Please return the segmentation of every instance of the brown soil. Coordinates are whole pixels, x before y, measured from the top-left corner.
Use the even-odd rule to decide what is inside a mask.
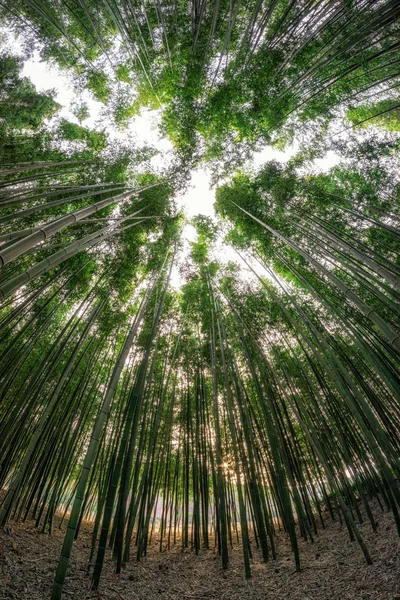
[[[197,556],[191,550],[183,552],[178,548],[160,554],[154,542],[147,557],[139,563],[133,560],[120,576],[115,574],[112,560],[108,555],[99,592],[90,591],[90,578],[85,574],[90,546],[90,524],[86,524],[74,548],[68,580],[65,586],[65,599],[82,600],[170,600],[174,599],[193,600],[400,600],[400,545],[392,515],[376,513],[379,521],[378,533],[374,534],[367,522],[360,527],[373,560],[372,567],[366,564],[357,543],[350,543],[346,530],[337,523],[328,521],[326,529],[320,532],[314,543],[300,542],[302,573],[295,573],[293,558],[286,537],[282,534],[277,536],[278,560],[263,564],[256,549],[252,565],[253,578],[246,582],[243,572],[241,548],[232,548],[228,572],[221,569],[220,560],[214,550],[203,551]],[[14,523],[0,531],[0,600],[49,600],[52,582],[64,532],[56,528],[52,536],[38,532],[31,523]]]

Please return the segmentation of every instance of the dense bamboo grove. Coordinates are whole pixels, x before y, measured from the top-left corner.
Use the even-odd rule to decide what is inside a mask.
[[[152,149],[110,141],[105,132],[61,119],[51,128],[45,123],[60,110],[52,94],[42,94],[20,76],[18,60],[1,54],[0,157],[0,443],[1,525],[13,519],[33,519],[40,530],[51,532],[58,513],[65,536],[51,599],[61,599],[73,545],[85,518],[93,522],[92,544],[88,555],[88,576],[98,588],[105,558],[112,552],[118,574],[128,562],[142,559],[155,538],[162,552],[177,544],[197,552],[216,546],[225,570],[233,543],[242,545],[245,576],[250,578],[253,553],[258,552],[266,562],[279,556],[275,533],[282,529],[289,537],[297,570],[302,569],[298,538],[313,541],[328,519],[338,519],[361,548],[367,563],[374,561],[357,527],[366,518],[375,532],[377,518],[371,503],[391,512],[400,535],[400,350],[399,182],[399,3],[391,0],[271,2],[132,2],[128,0],[65,3],[18,0],[1,4],[1,23],[16,30],[24,28],[27,44],[39,43],[42,55],[70,73],[101,102],[116,128],[144,108],[161,111],[161,129],[174,145],[173,160],[157,171],[151,166]],[[192,168],[207,165],[217,183],[214,219],[195,216],[196,239],[185,252],[184,233],[187,221],[176,200],[185,191]],[[272,160],[258,169],[246,167],[248,156],[268,144],[281,149],[295,140],[300,150],[284,165]],[[311,168],[329,150],[340,154],[339,165],[321,174]],[[173,273],[181,270],[182,286],[172,285]],[[234,259],[223,262],[221,252],[228,247]]]

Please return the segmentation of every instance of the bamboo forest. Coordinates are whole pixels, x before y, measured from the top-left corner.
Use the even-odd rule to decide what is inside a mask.
[[[22,600],[98,599],[265,600],[400,600],[400,212],[400,1],[391,0],[0,0],[0,598]]]

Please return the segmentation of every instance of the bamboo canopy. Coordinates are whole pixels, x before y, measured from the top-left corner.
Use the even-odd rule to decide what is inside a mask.
[[[302,568],[298,539],[313,540],[328,518],[341,520],[369,564],[373,559],[357,525],[366,517],[376,532],[375,503],[391,512],[400,535],[400,291],[398,181],[392,168],[399,155],[397,85],[399,81],[398,1],[317,2],[255,1],[132,2],[128,0],[64,3],[24,1],[2,3],[0,18],[14,24],[28,23],[40,40],[52,47],[60,64],[80,72],[100,97],[114,94],[117,80],[106,85],[98,61],[102,60],[124,82],[124,70],[117,64],[113,43],[118,37],[130,76],[136,76],[136,99],[121,112],[145,107],[162,112],[162,129],[174,143],[174,161],[159,174],[150,171],[145,153],[104,157],[101,136],[73,123],[58,130],[88,144],[85,151],[62,152],[40,138],[42,130],[13,125],[2,113],[11,106],[0,96],[0,365],[0,440],[1,526],[14,519],[34,519],[37,527],[51,533],[57,513],[66,532],[50,599],[60,600],[83,519],[92,521],[93,530],[87,570],[94,589],[100,587],[104,560],[111,551],[118,574],[128,562],[145,557],[155,532],[162,552],[177,544],[198,552],[216,546],[223,569],[228,569],[233,543],[241,544],[245,577],[250,578],[254,552],[266,562],[279,556],[275,533],[282,529],[289,539],[297,570]],[[217,182],[214,220],[200,215],[191,220],[197,236],[185,250],[184,233],[187,222],[175,199],[187,188],[188,173],[201,164],[211,165]],[[257,170],[242,167],[257,145],[278,144],[306,132],[301,151],[283,167],[273,160]],[[305,167],[330,143],[346,159],[328,173],[310,174]],[[229,248],[233,260],[222,262],[222,249]],[[173,274],[180,270],[184,284],[176,287]],[[385,135],[367,128],[385,124]]]

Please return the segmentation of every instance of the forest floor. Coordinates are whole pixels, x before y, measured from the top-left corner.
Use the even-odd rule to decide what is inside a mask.
[[[367,566],[357,543],[350,543],[345,527],[326,519],[326,529],[321,530],[313,543],[300,541],[302,568],[300,573],[295,573],[293,557],[286,536],[278,533],[276,542],[278,555],[276,560],[264,564],[256,550],[252,562],[252,579],[244,579],[241,547],[234,547],[230,554],[230,565],[227,571],[222,571],[219,557],[214,550],[202,550],[197,557],[193,551],[177,548],[159,554],[155,539],[146,558],[139,563],[133,560],[120,575],[116,575],[111,557],[107,556],[99,592],[90,591],[90,579],[86,573],[90,542],[91,524],[86,522],[74,547],[68,578],[65,587],[65,599],[88,600],[285,600],[400,600],[400,544],[392,515],[375,511],[379,530],[375,535],[367,522],[359,526],[373,560],[373,565]],[[35,529],[32,522],[12,523],[0,532],[0,600],[49,600],[51,587],[64,532],[55,526],[53,535],[43,534]]]

